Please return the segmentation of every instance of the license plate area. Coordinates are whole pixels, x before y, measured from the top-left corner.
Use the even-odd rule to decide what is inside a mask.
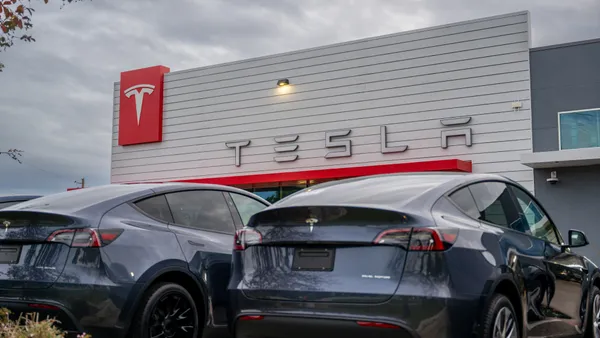
[[[335,258],[335,249],[313,248],[296,248],[294,252],[294,258],[292,264],[292,270],[297,271],[333,271]]]
[[[21,245],[0,245],[0,264],[17,264],[19,261],[21,251],[22,247]]]

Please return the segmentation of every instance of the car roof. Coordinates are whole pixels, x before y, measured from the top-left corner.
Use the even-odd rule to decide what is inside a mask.
[[[270,204],[263,199],[246,191],[237,188],[226,186],[206,184],[184,183],[140,183],[138,184],[113,184],[68,191],[45,196],[37,199],[24,202],[4,209],[0,212],[9,211],[30,211],[54,213],[77,216],[100,217],[107,211],[119,205],[128,201],[151,196],[157,194],[175,191],[205,189],[233,192],[245,195],[261,201],[268,205]]]
[[[131,185],[113,184],[62,192],[48,195],[12,206],[2,210],[7,211],[13,210],[50,212],[68,214],[74,214],[100,204],[110,205],[116,203],[120,200],[146,194],[152,193],[152,185]]]
[[[408,210],[415,211],[419,210],[428,211],[439,198],[447,192],[462,185],[488,180],[494,180],[508,182],[514,182],[500,175],[487,174],[453,173],[443,172],[428,172],[424,173],[411,173],[376,175],[332,181],[310,187],[289,196],[270,206],[268,210],[279,208],[306,206],[348,206],[377,208],[407,212]]]
[[[42,197],[41,195],[3,195],[5,196],[0,196],[0,203],[7,202],[21,201],[25,201],[37,198]]]

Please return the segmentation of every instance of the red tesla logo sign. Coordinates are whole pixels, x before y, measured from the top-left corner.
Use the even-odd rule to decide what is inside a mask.
[[[120,96],[119,127],[118,144],[122,146],[162,141],[163,107],[163,84],[164,74],[169,73],[170,69],[163,66],[156,66],[121,73],[120,86]]]

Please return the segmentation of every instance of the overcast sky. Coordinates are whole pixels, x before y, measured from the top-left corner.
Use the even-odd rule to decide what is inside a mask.
[[[342,0],[96,0],[72,4],[60,10],[60,0],[51,0],[51,4],[43,5],[41,0],[32,2],[36,7],[33,34],[37,42],[29,44],[19,43],[7,51],[0,53],[0,60],[7,66],[0,76],[0,116],[2,120],[0,151],[16,148],[25,151],[21,165],[5,156],[0,156],[0,194],[60,192],[75,185],[74,181],[84,176],[88,185],[109,184],[113,82],[118,81],[120,71],[161,64],[169,67],[173,71],[368,37],[524,10],[531,11],[533,47],[600,37],[600,1],[594,0]]]

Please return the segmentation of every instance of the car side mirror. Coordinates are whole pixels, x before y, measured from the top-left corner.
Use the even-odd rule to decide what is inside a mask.
[[[585,246],[589,244],[589,242],[586,235],[581,231],[572,229],[568,231],[569,237],[569,244],[568,246],[573,248],[576,247],[581,247]]]

